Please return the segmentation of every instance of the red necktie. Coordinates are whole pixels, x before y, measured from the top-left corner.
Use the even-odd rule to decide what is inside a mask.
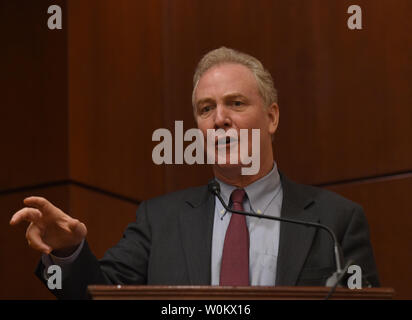
[[[249,234],[246,222],[246,217],[242,215],[232,213],[230,222],[226,232],[222,257],[220,277],[220,285],[229,286],[249,286]],[[235,189],[232,193],[231,197],[232,201],[232,209],[240,211],[244,211],[243,206],[243,202],[245,195],[245,191],[242,189]]]

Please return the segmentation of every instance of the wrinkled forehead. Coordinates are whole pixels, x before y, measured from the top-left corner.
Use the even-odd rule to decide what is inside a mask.
[[[235,92],[250,97],[259,95],[259,91],[256,78],[252,71],[244,65],[231,63],[226,63],[224,64],[216,65],[208,70],[200,77],[194,90],[194,102],[207,98],[212,98],[216,99]]]

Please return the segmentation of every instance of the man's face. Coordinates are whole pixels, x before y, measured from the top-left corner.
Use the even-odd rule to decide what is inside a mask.
[[[278,107],[275,103],[269,107],[265,107],[263,100],[260,94],[255,76],[248,68],[239,64],[228,63],[219,65],[213,67],[203,74],[198,83],[195,93],[195,116],[198,127],[206,138],[208,129],[222,129],[226,131],[230,129],[235,129],[239,138],[240,136],[240,129],[248,129],[248,150],[250,156],[252,153],[252,140],[251,129],[260,129],[260,168],[265,165],[273,166],[272,141],[271,136],[277,130],[278,116]],[[216,164],[220,169],[240,167],[240,163],[236,165],[230,164],[230,143],[224,144],[215,143],[215,153],[217,156],[219,148],[226,148],[226,164]]]

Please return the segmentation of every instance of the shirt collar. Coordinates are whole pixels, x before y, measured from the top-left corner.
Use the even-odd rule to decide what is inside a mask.
[[[272,170],[268,174],[244,188],[246,192],[252,211],[259,214],[264,214],[266,209],[274,198],[279,194],[281,188],[280,177],[277,168],[276,162],[275,161]],[[228,205],[229,203],[231,193],[238,187],[227,184],[216,178],[214,179],[220,184],[221,194],[223,199]],[[270,215],[269,211],[267,214]]]

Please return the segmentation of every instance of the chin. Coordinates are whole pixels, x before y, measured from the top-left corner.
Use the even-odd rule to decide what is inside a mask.
[[[220,171],[232,172],[236,172],[241,170],[242,166],[241,164],[230,164],[228,160],[227,163],[223,164],[220,164],[216,162],[214,165],[215,169],[219,170]]]

